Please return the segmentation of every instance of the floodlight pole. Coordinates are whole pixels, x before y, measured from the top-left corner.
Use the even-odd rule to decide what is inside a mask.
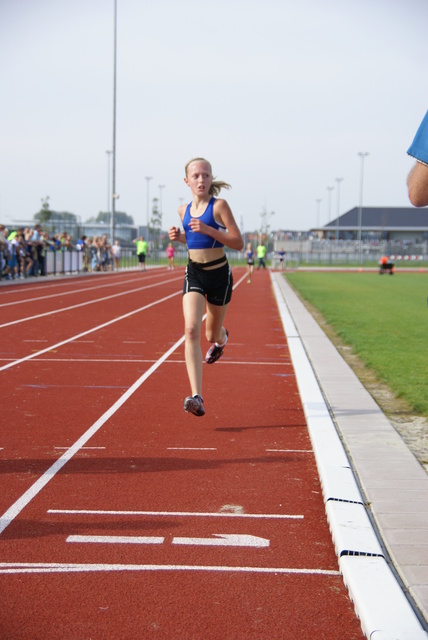
[[[111,227],[111,244],[113,245],[114,241],[115,223],[115,207],[118,196],[116,193],[116,101],[116,90],[117,84],[116,80],[117,56],[117,0],[114,0],[114,60],[113,69],[114,67],[113,76],[113,133],[112,156],[112,194],[111,221],[110,219]]]
[[[107,213],[110,214],[111,199],[110,184],[111,169],[110,165],[110,161],[112,153],[112,151],[110,150],[106,150],[107,158]]]

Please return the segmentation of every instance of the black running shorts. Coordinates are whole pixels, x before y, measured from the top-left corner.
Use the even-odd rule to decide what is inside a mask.
[[[214,269],[204,270],[190,261],[187,265],[186,270],[183,288],[183,295],[190,292],[197,292],[206,297],[208,302],[214,305],[223,306],[229,303],[232,295],[233,281],[232,273],[228,261],[224,266]]]

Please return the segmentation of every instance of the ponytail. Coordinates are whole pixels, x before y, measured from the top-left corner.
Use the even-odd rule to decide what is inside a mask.
[[[214,196],[218,196],[222,188],[229,189],[231,188],[231,185],[223,181],[216,181],[214,179],[209,190],[209,195]]]

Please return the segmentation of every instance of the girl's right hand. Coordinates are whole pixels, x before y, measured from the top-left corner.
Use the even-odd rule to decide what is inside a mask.
[[[177,227],[174,226],[170,227],[168,234],[171,241],[178,241],[180,238],[180,229]]]

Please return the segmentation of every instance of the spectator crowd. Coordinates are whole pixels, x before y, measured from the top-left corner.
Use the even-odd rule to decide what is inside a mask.
[[[42,225],[36,224],[34,228],[22,227],[11,231],[4,225],[0,224],[0,272],[1,278],[9,279],[45,276],[47,272],[46,265],[46,259],[48,252],[77,250],[82,253],[83,271],[109,271],[120,267],[121,251],[120,242],[116,240],[112,247],[109,242],[106,235],[89,238],[83,234],[74,245],[70,235],[65,232],[51,235],[42,229]]]

